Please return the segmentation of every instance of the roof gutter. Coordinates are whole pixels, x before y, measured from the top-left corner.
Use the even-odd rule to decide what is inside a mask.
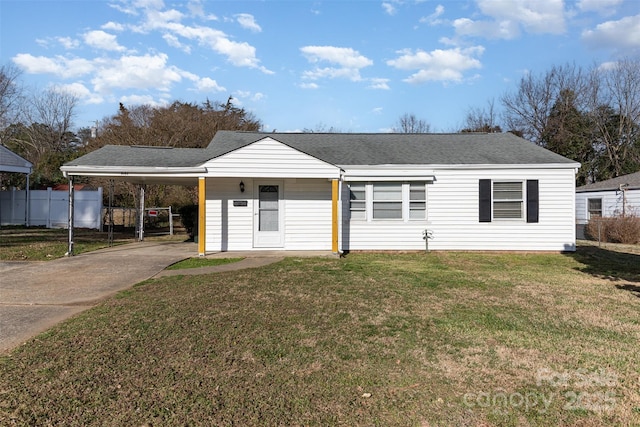
[[[207,173],[207,169],[203,167],[194,168],[194,167],[171,168],[149,167],[129,167],[107,166],[63,166],[60,168],[63,173],[64,177],[75,176],[79,175],[86,176],[119,177],[161,177],[166,176],[197,177]]]

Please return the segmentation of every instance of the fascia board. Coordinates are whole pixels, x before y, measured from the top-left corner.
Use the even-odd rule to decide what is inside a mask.
[[[492,169],[570,169],[579,168],[582,164],[575,162],[570,163],[545,163],[523,164],[424,164],[420,165],[404,164],[366,165],[339,165],[348,175],[354,171],[366,170],[373,171],[395,171],[414,170],[427,171],[431,174],[438,170],[466,169],[467,170]]]
[[[125,167],[103,166],[63,166],[60,168],[65,177],[72,175],[95,176],[121,176],[158,177],[170,175],[171,176],[181,176],[186,177],[201,176],[207,173],[206,168],[170,168],[148,167]]]

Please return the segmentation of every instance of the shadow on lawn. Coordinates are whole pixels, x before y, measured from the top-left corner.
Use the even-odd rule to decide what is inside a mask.
[[[615,251],[595,246],[579,246],[576,252],[567,255],[585,265],[578,270],[587,273],[599,278],[607,279],[613,282],[629,282],[627,283],[619,283],[614,286],[619,289],[628,291],[634,294],[635,296],[640,297],[640,255],[636,254]]]

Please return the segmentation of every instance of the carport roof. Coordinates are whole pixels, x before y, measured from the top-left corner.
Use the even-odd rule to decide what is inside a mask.
[[[0,171],[5,172],[13,172],[17,173],[30,174],[32,170],[33,165],[28,161],[17,154],[13,152],[6,147],[0,144]]]

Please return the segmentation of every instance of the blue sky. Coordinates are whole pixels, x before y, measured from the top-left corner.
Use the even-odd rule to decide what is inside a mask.
[[[23,72],[22,82],[36,92],[52,85],[75,94],[80,100],[75,127],[88,127],[94,121],[116,113],[119,101],[128,106],[142,104],[160,105],[176,100],[187,102],[225,101],[229,96],[263,122],[265,131],[298,131],[304,129],[332,128],[344,132],[385,132],[395,125],[402,114],[409,113],[430,123],[432,132],[458,131],[469,108],[486,106],[488,101],[513,90],[524,73],[540,74],[554,65],[573,63],[586,67],[609,63],[623,56],[640,56],[640,0],[396,0],[264,1],[60,0],[0,0],[0,63],[17,65]]]

